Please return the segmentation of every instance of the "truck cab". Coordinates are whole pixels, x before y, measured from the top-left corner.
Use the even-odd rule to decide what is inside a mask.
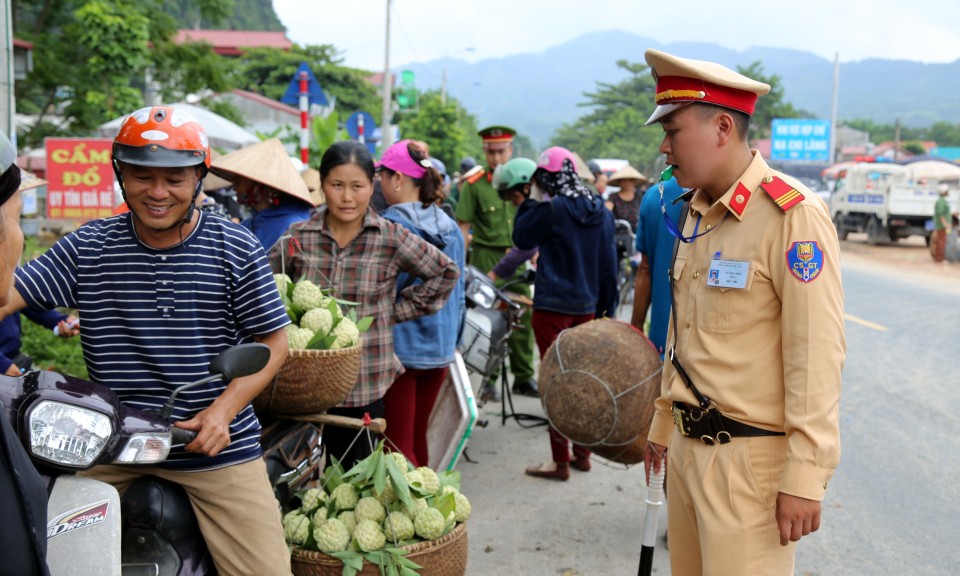
[[[877,244],[917,235],[924,236],[929,245],[932,218],[940,184],[951,186],[948,198],[954,212],[960,199],[960,166],[942,161],[924,161],[905,165],[889,163],[861,163],[850,166],[839,172],[830,201],[830,208],[839,238],[843,241],[850,232],[866,232],[868,244]]]

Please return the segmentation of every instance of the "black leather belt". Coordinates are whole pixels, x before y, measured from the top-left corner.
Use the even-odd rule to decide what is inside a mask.
[[[728,443],[734,437],[785,436],[784,432],[772,431],[752,426],[729,418],[723,415],[715,408],[704,410],[678,402],[674,402],[673,407],[674,420],[679,432],[684,436],[698,439],[706,445],[723,444]]]

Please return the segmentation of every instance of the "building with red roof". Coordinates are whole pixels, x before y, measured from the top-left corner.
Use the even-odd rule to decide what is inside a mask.
[[[174,39],[175,43],[197,42],[210,44],[216,53],[223,56],[241,56],[244,49],[264,47],[288,50],[292,48],[293,44],[283,31],[257,31],[180,29]]]

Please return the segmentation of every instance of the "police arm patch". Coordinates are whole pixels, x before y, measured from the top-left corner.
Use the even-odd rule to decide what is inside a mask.
[[[823,269],[824,263],[824,253],[820,248],[817,241],[799,241],[793,243],[786,253],[787,266],[792,276],[804,283],[808,283],[814,280],[819,276]]]

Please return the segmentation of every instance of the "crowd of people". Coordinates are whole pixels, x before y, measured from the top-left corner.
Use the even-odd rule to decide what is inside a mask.
[[[526,267],[536,268],[535,285],[512,288],[533,303],[510,337],[509,368],[513,393],[538,397],[533,346],[543,355],[561,331],[598,318],[614,318],[619,298],[615,219],[629,222],[639,253],[632,324],[644,329],[667,360],[645,457],[648,470],[667,466],[673,573],[790,573],[795,542],[819,526],[820,504],[839,456],[837,408],[844,347],[837,236],[824,209],[802,185],[771,169],[746,145],[746,127],[756,102],[770,87],[717,65],[649,50],[646,56],[657,80],[657,107],[647,123],[663,125],[662,151],[671,167],[656,183],[629,164],[609,176],[562,147],[548,148],[535,159],[512,158],[514,129],[497,125],[481,129],[484,163],[465,157],[453,178],[430,152],[429,142],[403,140],[382,151],[378,162],[361,143],[344,140],[328,147],[315,170],[298,170],[276,138],[214,159],[202,126],[177,108],[154,106],[135,111],[123,123],[113,145],[114,170],[128,211],[86,224],[17,270],[17,185],[7,162],[2,183],[4,269],[0,271],[0,314],[70,308],[84,323],[61,314],[42,321],[68,336],[79,332],[90,377],[115,389],[121,401],[141,409],[158,409],[167,391],[203,376],[210,359],[229,346],[256,341],[268,345],[272,358],[260,373],[198,389],[190,405],[175,409],[176,426],[198,432],[195,441],[174,448],[165,464],[147,467],[100,466],[86,473],[122,488],[141,474],[157,475],[185,486],[220,573],[289,574],[289,557],[263,461],[252,400],[272,379],[287,356],[286,314],[271,274],[310,279],[341,299],[357,303],[357,315],[374,319],[361,341],[360,379],[333,414],[388,418],[387,444],[417,465],[429,465],[426,425],[458,345],[465,314],[463,271],[468,263],[501,284]],[[548,429],[552,461],[525,469],[530,477],[566,481],[572,468],[590,471],[591,452]],[[370,452],[349,430],[333,428],[323,434],[327,452],[349,467]],[[494,377],[482,383],[481,401],[501,401]],[[4,468],[23,465],[13,446],[5,445]],[[36,500],[36,490],[21,485],[17,498]],[[21,558],[35,569],[43,560],[40,552]],[[24,512],[24,524],[38,521],[33,508]],[[17,541],[22,550],[41,544]]]

